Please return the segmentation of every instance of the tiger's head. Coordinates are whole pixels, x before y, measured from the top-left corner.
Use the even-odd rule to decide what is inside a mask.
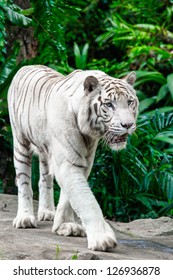
[[[136,121],[138,110],[138,99],[135,91],[133,87],[136,77],[135,72],[131,72],[129,75],[122,79],[116,79],[109,76],[105,74],[99,77],[89,76],[85,79],[84,83],[84,87],[85,95],[89,96],[88,115],[88,122],[94,134],[100,135],[110,147],[110,148],[114,150],[118,150],[122,149],[126,147],[127,139],[128,135],[133,133],[136,128]]]

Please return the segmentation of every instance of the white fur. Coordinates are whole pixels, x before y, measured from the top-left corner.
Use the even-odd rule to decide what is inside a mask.
[[[14,162],[16,170],[16,181],[18,188],[18,212],[13,224],[16,228],[35,227],[36,223],[33,213],[31,181],[31,156],[33,151],[38,154],[40,162],[39,201],[38,220],[52,220],[54,215],[55,210],[53,200],[53,177],[55,177],[61,189],[61,193],[54,220],[53,231],[59,235],[67,235],[82,236],[87,235],[88,243],[88,248],[92,250],[106,250],[115,246],[117,243],[115,235],[108,223],[104,219],[101,210],[91,190],[88,185],[87,180],[92,167],[95,153],[98,142],[101,136],[98,130],[93,130],[90,126],[87,120],[88,112],[88,107],[91,99],[95,102],[97,102],[99,91],[103,91],[102,96],[106,95],[100,84],[93,93],[86,94],[83,84],[86,77],[91,75],[98,78],[105,75],[102,71],[82,71],[72,74],[72,78],[68,77],[68,82],[65,83],[65,77],[58,73],[46,67],[38,66],[23,67],[16,75],[9,90],[8,98],[10,117],[13,132],[14,144]],[[112,127],[121,133],[125,129],[121,127],[121,122],[129,122],[134,120],[127,107],[123,109],[123,100],[118,111],[114,112]],[[75,213],[81,218],[82,225],[75,222]],[[121,81],[134,94],[132,87],[128,84],[126,80]],[[119,148],[118,144],[113,147]],[[123,133],[128,131],[126,128]]]

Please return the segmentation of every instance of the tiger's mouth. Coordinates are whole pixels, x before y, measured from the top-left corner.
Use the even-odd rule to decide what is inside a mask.
[[[110,133],[107,139],[107,142],[109,146],[112,150],[118,151],[126,148],[128,133],[126,133],[122,135],[117,135]]]
[[[119,145],[123,144],[127,142],[127,139],[128,133],[123,134],[121,135],[117,135],[111,132],[107,134],[106,137],[108,145],[112,147],[112,146]]]
[[[110,144],[112,145],[120,143],[126,142],[127,140],[128,133],[125,133],[125,134],[118,136],[116,135],[112,136],[112,137],[109,141]]]

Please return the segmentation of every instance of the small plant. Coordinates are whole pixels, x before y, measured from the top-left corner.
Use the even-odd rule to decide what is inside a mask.
[[[3,251],[1,249],[0,251],[0,260],[7,260],[7,259]]]
[[[78,256],[79,252],[77,250],[75,254],[71,256],[71,260],[77,260],[78,258]]]
[[[89,45],[87,42],[83,47],[81,51],[79,47],[76,42],[75,44],[74,42],[74,51],[75,61],[75,65],[77,69],[86,69],[87,63],[88,53]]]
[[[59,259],[59,256],[61,252],[61,248],[57,243],[56,248],[56,255],[55,259]]]

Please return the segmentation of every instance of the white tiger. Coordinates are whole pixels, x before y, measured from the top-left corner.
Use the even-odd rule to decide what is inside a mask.
[[[117,243],[114,232],[104,219],[100,208],[88,185],[87,180],[92,167],[96,149],[99,139],[103,138],[111,148],[117,150],[125,148],[127,136],[135,131],[138,106],[138,100],[133,86],[136,77],[133,71],[125,79],[115,79],[100,71],[89,70],[85,71],[77,70],[65,76],[47,67],[39,65],[22,67],[14,77],[8,92],[8,103],[14,143],[14,164],[16,171],[16,184],[18,188],[18,212],[13,224],[16,228],[36,227],[36,220],[33,212],[31,180],[31,160],[33,151],[39,156],[40,167],[38,220],[54,220],[53,231],[59,235],[87,236],[88,248],[92,250],[105,250],[115,247]],[[53,198],[53,180],[54,176],[61,188],[60,199],[55,213]],[[74,212],[81,218],[82,225],[75,222]]]

